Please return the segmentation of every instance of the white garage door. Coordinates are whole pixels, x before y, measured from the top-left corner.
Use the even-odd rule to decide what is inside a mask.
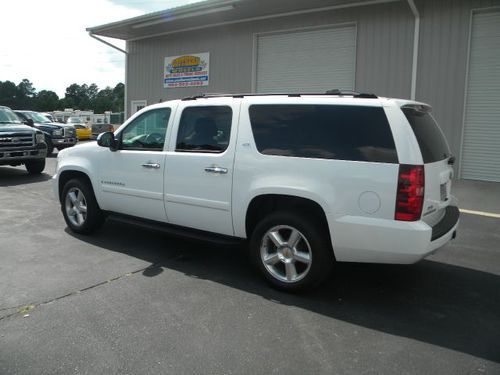
[[[320,93],[334,88],[350,90],[354,89],[356,30],[355,26],[337,28],[266,35],[259,35],[257,39],[256,92],[315,92]]]
[[[468,83],[466,102],[465,121],[461,175],[463,178],[493,181],[500,181],[500,11],[491,13],[481,13],[473,15]]]

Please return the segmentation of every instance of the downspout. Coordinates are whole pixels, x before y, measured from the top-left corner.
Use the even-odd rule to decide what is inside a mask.
[[[413,0],[407,0],[409,6],[415,18],[414,32],[413,53],[412,69],[411,86],[411,97],[410,95],[411,100],[415,100],[416,96],[416,82],[417,78],[418,56],[419,39],[420,27],[420,15],[418,10]]]
[[[122,49],[110,43],[105,40],[100,38],[89,31],[89,36],[108,46],[125,54],[125,78],[124,103],[124,119],[128,118],[127,117],[127,71],[128,55],[128,51]]]

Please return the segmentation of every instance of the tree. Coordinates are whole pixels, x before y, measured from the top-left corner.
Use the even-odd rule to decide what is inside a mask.
[[[0,81],[0,104],[10,107],[17,110],[17,102],[18,89],[14,82],[8,81],[4,82]]]
[[[59,97],[55,92],[47,90],[42,90],[36,95],[36,99],[34,108],[38,111],[46,112],[47,111],[53,111],[59,108]]]
[[[36,94],[36,90],[31,82],[27,79],[23,79],[17,86],[17,91],[15,103],[15,109],[27,109],[31,108],[34,103],[34,98]]]

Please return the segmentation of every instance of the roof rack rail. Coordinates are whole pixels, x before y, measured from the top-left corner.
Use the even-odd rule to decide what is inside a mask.
[[[327,91],[326,92],[325,94],[329,95],[348,96],[352,96],[358,98],[371,98],[375,99],[378,98],[375,94],[369,93],[361,93],[351,90],[332,89]]]
[[[355,98],[362,98],[375,99],[379,98],[376,95],[368,93],[360,93],[349,90],[342,90],[335,89],[326,91],[325,93],[289,93],[278,92],[272,93],[237,93],[233,94],[227,93],[226,94],[220,93],[202,93],[191,96],[185,97],[180,100],[185,101],[207,98],[211,98],[230,97],[237,98],[261,96],[286,96],[290,97],[313,96],[326,96],[330,95],[337,96],[351,96]]]

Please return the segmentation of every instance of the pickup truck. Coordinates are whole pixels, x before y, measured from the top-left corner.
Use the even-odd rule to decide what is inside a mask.
[[[41,131],[22,124],[14,112],[9,107],[0,106],[0,165],[5,165],[16,166],[24,164],[29,174],[39,174],[44,170],[47,151],[47,146],[44,140],[44,135]]]
[[[56,148],[60,151],[63,149],[74,146],[77,142],[76,131],[73,125],[55,123],[43,115],[35,111],[21,110],[15,110],[16,115],[20,118],[23,123],[29,126],[34,127],[44,133],[47,146],[47,156],[50,156],[53,152],[54,148]]]

